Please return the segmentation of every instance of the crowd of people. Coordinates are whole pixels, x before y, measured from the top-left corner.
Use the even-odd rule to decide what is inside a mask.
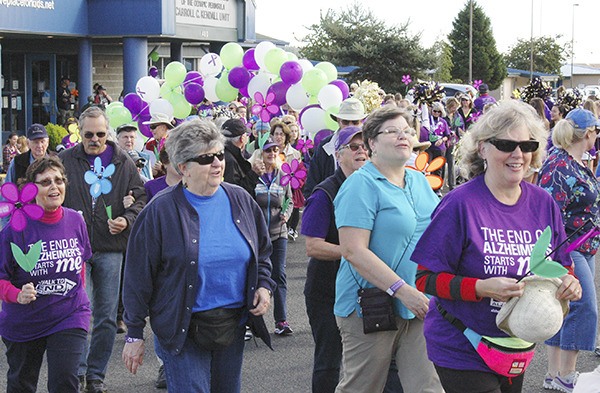
[[[18,148],[17,134],[11,134],[3,150],[3,168],[7,175],[0,205],[4,228],[0,234],[0,301],[0,333],[7,349],[8,391],[36,392],[44,352],[48,359],[48,392],[107,392],[104,382],[116,335],[126,334],[122,357],[126,369],[135,374],[145,359],[144,329],[149,322],[160,366],[156,386],[176,392],[240,392],[244,342],[256,335],[271,347],[270,332],[283,337],[293,335],[294,315],[288,315],[286,268],[288,242],[304,237],[308,258],[304,297],[314,343],[312,392],[521,392],[527,362],[512,362],[508,370],[490,362],[477,348],[476,339],[509,342],[508,353],[522,353],[525,341],[497,325],[496,316],[505,303],[526,293],[529,274],[538,275],[532,249],[548,227],[553,261],[564,268],[552,297],[571,304],[561,329],[544,339],[548,354],[548,370],[541,387],[577,393],[577,353],[596,350],[598,311],[594,281],[594,258],[600,243],[600,192],[595,163],[600,101],[571,107],[536,97],[527,102],[515,99],[496,102],[482,83],[477,98],[468,93],[429,101],[381,94],[381,106],[369,112],[361,100],[350,95],[331,116],[338,129],[313,142],[302,128],[298,113],[286,106],[268,122],[249,115],[249,103],[243,100],[227,103],[181,121],[159,112],[146,122],[153,136],[144,142],[135,123],[112,128],[103,107],[112,100],[101,85],[96,87],[98,100],[74,120],[81,138],[57,153],[49,150],[49,137],[44,125],[34,124],[27,129],[28,152]],[[433,190],[424,172],[407,168],[424,149],[432,160],[442,156],[446,162],[436,172],[445,187]],[[269,330],[263,318],[273,305],[274,326]]]

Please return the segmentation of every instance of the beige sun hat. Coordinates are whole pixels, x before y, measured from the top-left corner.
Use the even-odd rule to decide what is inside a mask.
[[[367,117],[363,103],[359,100],[355,98],[351,97],[344,100],[340,105],[338,114],[330,114],[331,118],[335,121],[339,119],[350,121],[362,120]]]
[[[569,310],[569,301],[556,299],[556,292],[561,284],[561,280],[557,278],[545,278],[533,275],[524,278],[525,288],[523,296],[512,298],[503,305],[496,318],[496,323],[499,328],[511,336],[517,337],[529,342],[542,342],[554,336],[560,329]]]

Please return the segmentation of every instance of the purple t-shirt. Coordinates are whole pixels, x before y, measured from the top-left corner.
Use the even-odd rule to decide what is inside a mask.
[[[85,263],[92,254],[85,222],[80,214],[68,208],[63,208],[64,214],[62,219],[53,225],[30,220],[24,232],[16,232],[7,226],[0,234],[0,279],[9,281],[18,288],[30,282],[36,287],[37,299],[28,305],[13,303],[3,303],[0,315],[0,335],[12,341],[21,342],[34,340],[66,329],[79,328],[88,331],[91,313],[89,300],[83,286],[81,274]],[[13,256],[10,245],[11,241],[25,251],[42,238],[42,251],[36,266],[29,273],[19,266]]]
[[[315,190],[306,202],[306,206],[303,213],[302,218],[301,234],[306,236],[325,239],[328,233],[331,213],[333,209],[333,205],[323,190]]]
[[[90,164],[90,168],[91,167],[95,164],[94,163],[96,157],[100,157],[101,159],[102,165],[105,169],[111,163],[114,151],[113,147],[112,146],[107,144],[105,149],[101,154],[97,155],[90,155],[86,154],[87,159]]]
[[[507,277],[520,277],[528,271],[530,253],[537,239],[548,225],[552,231],[551,249],[555,247],[566,238],[559,208],[546,191],[526,182],[521,182],[522,195],[514,206],[508,206],[498,201],[491,193],[485,184],[483,174],[468,182],[445,196],[433,214],[431,223],[420,239],[411,259],[434,272],[447,272],[466,277],[487,278],[500,276]],[[479,334],[495,337],[507,336],[496,325],[495,320],[502,303],[489,298],[484,298],[478,302],[454,301],[433,297],[425,320],[424,329],[429,359],[438,366],[454,369],[490,371],[461,332],[442,317],[435,304],[438,300],[445,309]],[[551,258],[567,267],[573,263],[570,258],[562,246]]]
[[[147,197],[147,203],[159,192],[168,187],[168,185],[166,182],[166,175],[152,180],[147,181],[144,185]]]

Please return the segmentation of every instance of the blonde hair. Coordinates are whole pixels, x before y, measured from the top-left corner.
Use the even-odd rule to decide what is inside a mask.
[[[531,106],[518,100],[508,100],[502,102],[481,116],[465,135],[461,141],[460,150],[460,156],[463,157],[460,163],[461,174],[465,177],[470,179],[484,172],[484,162],[479,152],[480,144],[494,138],[497,138],[519,127],[523,126],[529,130],[530,139],[539,142],[538,149],[532,153],[531,168],[540,168],[544,158],[547,138],[547,132],[543,124]]]
[[[250,158],[248,160],[252,166],[253,165],[254,165],[256,161],[262,160],[262,156],[263,150],[259,148],[257,148],[252,154]],[[275,161],[275,167],[276,169],[280,169],[283,163],[281,159],[279,154],[278,154]]]
[[[563,149],[567,149],[583,139],[587,133],[587,129],[583,129],[575,128],[570,120],[562,119],[558,121],[553,129],[552,136],[552,143],[556,146]]]
[[[435,110],[437,110],[441,112],[441,116],[439,117],[444,117],[446,116],[446,112],[444,106],[441,102],[434,102],[432,105],[432,111]]]

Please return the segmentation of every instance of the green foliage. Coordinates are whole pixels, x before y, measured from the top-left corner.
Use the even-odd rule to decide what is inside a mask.
[[[63,127],[52,123],[49,123],[45,125],[49,138],[49,146],[48,151],[55,151],[57,145],[61,143],[63,138],[68,135],[68,131]]]
[[[433,80],[448,83],[455,82],[451,73],[453,65],[452,60],[452,50],[449,44],[442,40],[437,40],[429,50],[430,51],[435,63],[435,71],[433,75]]]
[[[538,37],[533,39],[533,70],[539,72],[560,75],[560,69],[570,52],[570,44],[559,44],[560,35],[553,37],[548,36]],[[530,70],[531,40],[518,39],[516,44],[508,49],[508,53],[503,56],[508,67],[526,70]]]
[[[370,10],[365,10],[359,3],[355,3],[340,12],[329,9],[326,13],[321,15],[319,24],[314,24],[308,27],[309,33],[303,40],[304,46],[300,51],[301,57],[317,61],[328,61],[339,66],[359,66],[346,78],[351,82],[367,79],[378,83],[380,87],[389,92],[404,92],[405,86],[401,81],[403,74],[410,74],[413,80],[426,77],[425,72],[433,62],[432,56],[420,45],[420,35],[409,36],[407,30],[408,23],[398,26],[387,27],[384,22],[376,18]]]
[[[473,23],[472,36],[473,40],[472,65],[472,74],[473,80],[481,80],[489,85],[492,90],[498,88],[507,74],[506,67],[502,55],[498,52],[492,31],[490,19],[485,14],[482,8],[473,0]],[[465,6],[453,21],[453,29],[448,36],[450,42],[452,58],[452,77],[459,79],[466,83],[472,83],[469,79],[469,32],[470,10],[470,1],[466,2]]]

